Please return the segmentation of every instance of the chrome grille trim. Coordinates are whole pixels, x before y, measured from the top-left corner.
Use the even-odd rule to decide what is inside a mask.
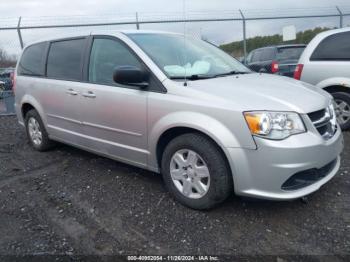
[[[332,116],[329,107],[325,109],[319,110],[308,114],[309,118],[321,136],[326,140],[328,140],[333,137],[337,130],[337,126],[335,120],[335,115]]]
[[[317,127],[323,126],[324,125],[328,123],[331,119],[330,115],[328,115],[330,114],[326,112],[323,117],[313,122],[313,124]]]

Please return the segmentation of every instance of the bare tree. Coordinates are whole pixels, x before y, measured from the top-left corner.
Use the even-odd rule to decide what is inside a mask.
[[[14,56],[10,56],[6,51],[1,48],[0,49],[0,67],[14,67],[16,64],[16,57]]]

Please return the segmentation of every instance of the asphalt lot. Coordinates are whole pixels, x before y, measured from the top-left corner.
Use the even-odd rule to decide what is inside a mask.
[[[152,255],[162,254],[237,255],[321,255],[320,260],[311,261],[322,261],[322,255],[334,255],[341,256],[350,255],[350,132],[344,133],[346,146],[342,158],[342,166],[338,175],[320,190],[309,197],[307,203],[298,200],[290,202],[251,201],[232,196],[229,200],[214,210],[202,212],[189,209],[175,202],[165,190],[159,175],[123,164],[79,150],[69,146],[61,145],[49,152],[41,153],[34,151],[27,142],[23,128],[18,124],[15,117],[3,116],[0,120],[0,255],[33,254],[104,255],[131,255],[135,254]],[[334,261],[344,260],[344,257],[336,257]]]

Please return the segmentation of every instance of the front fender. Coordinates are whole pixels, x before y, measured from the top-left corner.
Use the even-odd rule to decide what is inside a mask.
[[[246,136],[249,141],[240,141],[234,133],[227,127],[222,123],[215,119],[207,115],[195,112],[176,112],[167,115],[158,120],[153,126],[149,133],[149,141],[150,149],[149,149],[151,158],[149,162],[150,166],[155,167],[157,166],[156,152],[157,146],[158,141],[162,134],[168,130],[172,128],[178,127],[182,127],[191,128],[199,131],[207,135],[217,143],[221,147],[224,152],[228,154],[226,151],[227,148],[232,148],[243,147],[252,149],[256,149],[256,146],[250,133]],[[239,129],[237,127],[237,132]]]

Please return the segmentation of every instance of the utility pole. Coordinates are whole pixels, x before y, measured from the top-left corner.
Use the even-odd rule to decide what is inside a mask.
[[[247,54],[247,49],[246,34],[246,21],[245,16],[244,16],[242,11],[239,9],[240,14],[241,14],[243,26],[243,38],[244,54],[244,61],[246,60]]]

